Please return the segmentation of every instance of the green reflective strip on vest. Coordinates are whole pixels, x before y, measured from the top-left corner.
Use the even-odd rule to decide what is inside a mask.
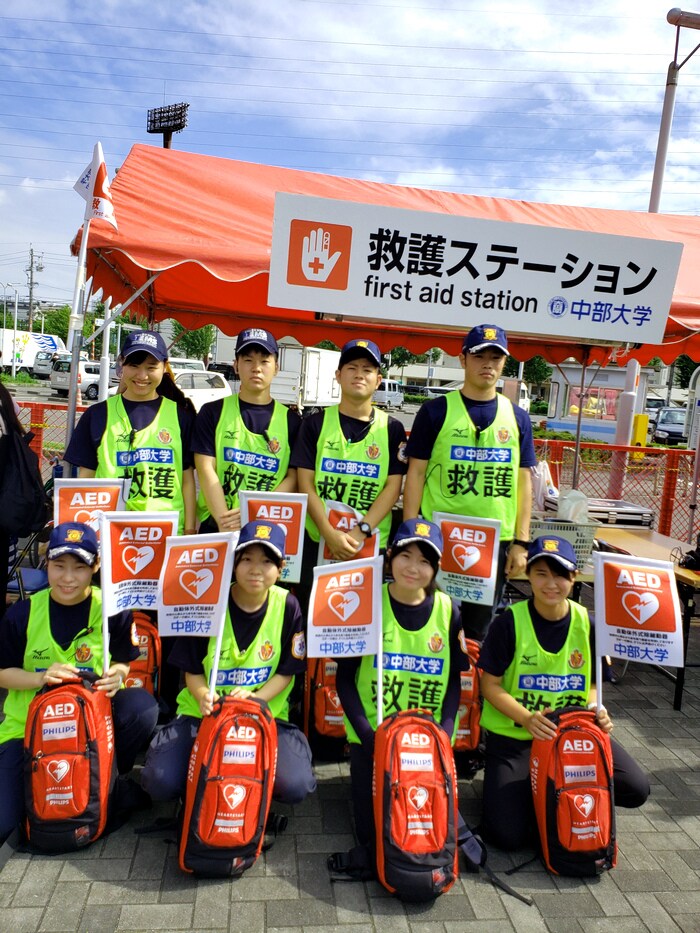
[[[314,481],[317,494],[324,501],[329,500],[346,503],[364,516],[384,487],[388,478],[390,458],[389,449],[388,415],[378,409],[374,408],[374,418],[366,436],[353,444],[345,438],[340,425],[339,406],[332,406],[325,410],[322,428],[318,438]],[[391,511],[379,522],[380,546],[386,548],[391,525]],[[306,529],[313,541],[319,542],[320,531],[307,513]]]
[[[258,492],[273,492],[284,479],[288,471],[290,456],[287,408],[275,401],[267,434],[269,441],[262,435],[251,432],[246,426],[241,415],[239,395],[232,395],[224,399],[215,434],[215,449],[216,471],[224,493],[228,510],[239,506],[239,494],[240,489]],[[209,517],[210,513],[203,494],[200,489],[197,505],[198,518],[203,521]]]
[[[515,650],[513,660],[502,677],[501,686],[523,706],[531,711],[562,708],[567,706],[587,704],[591,682],[590,625],[587,610],[578,603],[568,600],[571,611],[569,631],[563,648],[556,654],[545,651],[537,640],[527,600],[512,605],[515,629]],[[498,734],[529,741],[532,737],[526,729],[518,726],[485,699],[481,719],[481,727]]]
[[[435,511],[479,518],[499,519],[501,523],[501,540],[510,540],[514,536],[517,513],[518,472],[520,461],[520,446],[519,431],[512,404],[507,398],[497,393],[497,412],[492,424],[477,435],[476,428],[466,408],[459,390],[446,394],[447,410],[445,421],[436,439],[427,467],[420,514],[431,521]]]
[[[144,512],[159,511],[177,511],[179,515],[179,534],[184,530],[184,499],[182,489],[183,465],[182,441],[176,403],[163,397],[155,418],[147,427],[132,434],[132,427],[121,396],[117,395],[107,399],[107,424],[97,452],[98,466],[95,474],[97,478],[128,478],[132,480],[126,505],[127,510]]]
[[[432,612],[426,624],[416,632],[408,631],[400,626],[392,610],[387,584],[383,584],[382,600],[384,664],[383,679],[383,712],[385,717],[401,710],[421,708],[430,710],[439,723],[449,678],[450,664],[450,628],[452,616],[452,601],[447,595],[439,591],[435,592]],[[377,722],[377,686],[376,655],[362,657],[356,676],[358,693],[367,718],[375,731]],[[344,716],[348,741],[358,743],[359,739],[347,716]]]
[[[231,692],[237,685],[256,692],[275,674],[280,660],[282,646],[281,639],[285,608],[288,591],[274,584],[269,590],[267,610],[258,632],[250,646],[244,652],[238,648],[228,608],[225,619],[216,691],[219,695]],[[289,715],[288,698],[294,682],[293,677],[287,687],[268,702],[272,716],[287,722]],[[177,697],[177,714],[201,718],[199,705],[189,689],[184,688]],[[208,683],[213,668],[216,645],[216,638],[212,637],[209,641],[207,654],[203,663],[205,677]]]
[[[76,637],[66,649],[62,649],[54,640],[51,633],[49,590],[40,591],[30,597],[30,611],[27,628],[27,638],[22,669],[32,672],[44,671],[56,662],[73,664],[79,668],[102,674],[104,670],[102,636],[102,603],[100,590],[93,586],[88,625],[89,631]],[[13,739],[23,739],[29,706],[38,690],[9,690],[4,703],[5,718],[0,727],[0,743]]]

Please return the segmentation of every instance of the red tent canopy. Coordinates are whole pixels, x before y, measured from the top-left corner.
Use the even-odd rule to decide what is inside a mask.
[[[192,330],[210,322],[231,336],[246,326],[266,326],[279,338],[290,336],[309,346],[329,338],[339,345],[361,333],[375,340],[385,353],[400,345],[418,354],[436,345],[455,356],[460,350],[463,332],[445,328],[349,318],[340,321],[301,311],[268,306],[267,295],[275,192],[284,192],[480,218],[680,242],[684,249],[663,345],[635,347],[621,361],[634,358],[644,362],[657,355],[669,364],[683,352],[700,359],[700,219],[693,216],[650,214],[524,202],[389,185],[217,158],[135,144],[111,185],[119,232],[103,221],[91,222],[87,266],[95,289],[100,287],[117,302],[125,302],[155,271],[161,273],[131,308],[153,321],[174,317]],[[524,335],[512,335],[512,354],[522,360],[540,353],[551,362],[585,354],[584,346]],[[610,348],[592,347],[588,359],[608,360]],[[71,247],[77,254],[80,231]]]

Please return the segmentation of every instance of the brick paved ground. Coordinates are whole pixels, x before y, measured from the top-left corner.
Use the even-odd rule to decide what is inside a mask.
[[[353,845],[347,765],[321,764],[318,768],[319,792],[301,806],[289,808],[289,830],[246,876],[236,881],[195,881],[178,871],[174,845],[160,836],[135,836],[133,827],[152,821],[154,813],[142,814],[116,833],[85,851],[67,858],[15,854],[0,874],[0,930],[15,933],[74,931],[240,931],[244,933],[306,933],[388,931],[392,933],[458,933],[462,931],[575,933],[700,931],[700,671],[689,671],[683,712],[672,711],[672,684],[650,668],[633,665],[622,684],[606,688],[605,702],[616,722],[616,736],[651,774],[652,797],[640,811],[618,811],[620,854],[618,868],[593,882],[553,878],[536,862],[510,880],[535,901],[531,908],[496,890],[483,877],[463,876],[449,893],[428,906],[405,905],[385,894],[378,884],[330,884],[326,868],[327,854]],[[460,807],[468,823],[478,821],[481,780],[460,783]],[[511,857],[492,849],[489,860],[497,871],[513,865]],[[700,661],[700,628],[695,624],[691,637],[691,660]],[[155,816],[169,812],[161,806]]]

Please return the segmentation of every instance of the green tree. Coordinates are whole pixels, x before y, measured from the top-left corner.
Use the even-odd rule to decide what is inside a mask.
[[[176,356],[183,356],[200,359],[206,362],[215,338],[215,325],[206,325],[194,331],[190,331],[177,321],[173,320],[173,332],[175,340],[171,353]]]
[[[71,311],[71,306],[66,304],[56,309],[47,311],[45,315],[45,332],[60,337],[65,343],[68,333],[69,319]]]
[[[533,385],[541,385],[549,382],[552,374],[552,369],[546,362],[543,357],[538,355],[530,359],[525,363],[523,371],[523,381]],[[517,378],[519,370],[519,362],[509,355],[504,366],[503,376],[509,378]]]
[[[674,372],[675,384],[684,389],[687,389],[692,375],[699,364],[683,353],[675,362],[674,367]]]
[[[523,377],[525,382],[532,385],[542,385],[550,381],[553,370],[546,362],[543,357],[538,355],[529,360],[525,363]]]

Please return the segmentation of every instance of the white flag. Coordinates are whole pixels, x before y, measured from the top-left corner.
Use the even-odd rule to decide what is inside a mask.
[[[102,150],[101,143],[97,142],[94,148],[92,162],[81,174],[74,188],[86,202],[86,207],[84,219],[101,218],[110,223],[116,230],[117,226],[106,167]]]

